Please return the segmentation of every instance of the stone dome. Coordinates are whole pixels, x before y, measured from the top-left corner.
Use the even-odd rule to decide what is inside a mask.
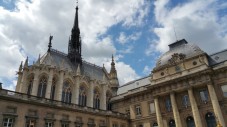
[[[185,59],[205,53],[205,52],[200,49],[197,45],[193,44],[188,44],[188,43],[185,39],[181,39],[183,40],[180,40],[169,45],[169,51],[168,51],[162,55],[161,56],[158,60],[156,64],[156,67],[161,67],[161,66],[169,64],[170,61],[173,57],[175,55],[183,56],[184,58]]]

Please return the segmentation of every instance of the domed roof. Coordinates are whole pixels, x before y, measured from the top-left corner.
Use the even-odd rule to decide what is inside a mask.
[[[180,61],[182,59],[186,59],[197,55],[205,53],[205,52],[200,49],[197,45],[192,44],[188,44],[188,43],[185,39],[181,39],[183,40],[180,40],[176,42],[169,45],[169,51],[168,51],[161,56],[158,60],[156,64],[156,68],[165,65],[169,64],[172,60],[173,59],[175,59],[172,57],[179,57]]]

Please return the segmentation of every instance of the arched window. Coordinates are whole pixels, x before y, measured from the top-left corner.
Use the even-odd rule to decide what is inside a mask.
[[[71,87],[68,81],[66,81],[66,83],[65,81],[63,85],[62,96],[62,102],[67,103],[71,103],[71,98],[72,94],[71,91]]]
[[[176,127],[175,122],[172,118],[169,122],[169,127]]]
[[[54,78],[52,82],[51,90],[50,99],[53,100],[54,100],[55,96],[54,98],[55,94],[55,90],[56,84],[56,79]]]
[[[188,116],[186,120],[187,126],[188,127],[195,127],[195,125],[193,117],[189,116]]]
[[[151,127],[158,127],[158,124],[157,123],[153,123],[153,126]]]
[[[27,91],[27,95],[31,95],[33,84],[33,77],[29,79],[29,82]]]
[[[111,95],[112,94],[108,93],[106,95],[106,107],[107,105],[106,109],[109,110],[113,109],[112,108],[112,105],[110,101],[111,97]]]
[[[170,98],[167,98],[165,101],[166,106],[166,110],[170,112],[172,108]]]
[[[99,100],[100,95],[97,89],[96,90],[95,88],[94,93],[93,106],[94,108],[99,109],[100,107],[100,98]]]
[[[216,127],[216,121],[213,113],[209,112],[205,115],[205,117],[207,125],[207,127]]]
[[[86,106],[87,97],[86,94],[86,90],[84,86],[80,86],[79,95],[79,105],[84,106]]]
[[[45,97],[46,89],[47,83],[47,79],[44,77],[43,76],[40,80],[38,88],[37,96],[40,97]]]
[[[183,106],[186,108],[189,106],[190,106],[189,98],[188,95],[184,95],[182,99]]]

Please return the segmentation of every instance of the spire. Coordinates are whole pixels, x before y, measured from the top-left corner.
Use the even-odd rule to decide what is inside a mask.
[[[81,44],[80,31],[79,27],[78,12],[78,5],[76,7],[76,11],[75,16],[74,23],[71,33],[71,39],[69,40],[68,51],[68,56],[71,62],[78,64],[82,64],[81,51]],[[78,0],[77,3],[78,4]]]
[[[51,42],[53,38],[54,37],[50,35],[49,40],[48,49],[48,51],[49,53],[52,46],[52,42]]]
[[[19,72],[21,72],[23,67],[23,62],[22,60],[19,68]]]
[[[115,66],[114,57],[112,53],[112,57],[111,68],[110,73],[115,72],[116,72]]]
[[[78,65],[76,73],[76,75],[80,75],[81,74],[80,65]]]
[[[28,58],[27,56],[24,66],[24,68],[28,67]]]

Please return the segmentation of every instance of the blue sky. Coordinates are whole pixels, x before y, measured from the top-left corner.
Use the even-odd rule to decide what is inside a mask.
[[[118,71],[118,75],[121,85],[132,80],[149,75],[157,60],[164,52],[168,51],[168,44],[175,42],[176,38],[174,32],[174,27],[176,32],[178,40],[185,38],[189,43],[193,43],[197,45],[208,54],[216,52],[227,48],[227,2],[224,0],[180,0],[123,0],[125,1],[115,0],[111,1],[101,0],[96,1],[91,0],[79,1],[79,17],[82,41],[83,41],[82,49],[83,59],[101,66],[104,64],[108,71],[110,67],[111,54],[114,54],[116,61],[116,66]],[[43,55],[47,50],[48,40],[50,33],[54,36],[53,43],[53,48],[57,49],[63,52],[67,53],[67,43],[73,23],[76,5],[75,0],[28,0],[0,0],[0,55],[1,59],[0,66],[0,82],[3,82],[3,87],[12,90],[15,88],[16,80],[16,75],[20,62],[25,60],[28,55],[30,64],[38,58],[39,54]]]

